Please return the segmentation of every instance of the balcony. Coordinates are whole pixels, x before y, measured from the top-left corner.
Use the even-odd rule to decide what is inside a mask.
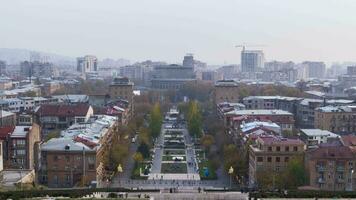
[[[344,172],[345,171],[345,167],[343,166],[337,166],[336,169],[337,172]]]
[[[318,172],[322,172],[326,171],[326,167],[321,165],[317,165],[316,168],[316,169]]]
[[[338,178],[337,181],[339,183],[345,183],[345,179],[343,178]]]
[[[325,183],[325,178],[321,177],[318,178],[318,183],[321,184]]]

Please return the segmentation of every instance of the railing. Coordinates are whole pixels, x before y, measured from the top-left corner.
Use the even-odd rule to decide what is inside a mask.
[[[322,172],[326,171],[326,167],[324,166],[318,165],[317,167],[316,165],[316,169],[318,172]]]
[[[336,171],[341,172],[345,171],[345,167],[343,166],[337,166],[336,169]]]

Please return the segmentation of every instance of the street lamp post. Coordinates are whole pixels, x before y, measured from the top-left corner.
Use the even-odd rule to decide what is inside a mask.
[[[353,175],[354,171],[352,167],[350,171],[350,191],[353,191]]]
[[[117,168],[117,170],[119,177],[118,175],[119,181],[119,188],[121,185],[121,179],[120,175],[123,171],[123,169],[120,163]]]
[[[228,172],[230,176],[230,190],[232,187],[232,175],[234,171],[233,167],[231,166],[228,171]]]

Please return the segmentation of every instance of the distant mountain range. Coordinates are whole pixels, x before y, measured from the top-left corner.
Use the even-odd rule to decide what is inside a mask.
[[[56,64],[54,65],[63,66],[75,66],[76,64],[76,58],[72,57],[66,56],[50,53],[35,51],[30,50],[26,49],[18,49],[4,48],[0,48],[0,60],[6,61],[7,64],[18,64],[23,61],[33,61],[35,60],[45,62],[50,62]],[[100,61],[99,60],[99,65],[106,66],[111,66],[113,65],[118,66],[129,65],[131,61],[124,59],[119,59],[115,60],[113,59],[107,58]]]
[[[16,49],[4,48],[0,48],[0,60],[3,60],[7,62],[7,64],[17,64],[23,61],[29,61],[34,60],[51,62],[55,64],[62,65],[74,65],[76,61],[76,59],[68,56],[64,56],[56,54],[49,53],[43,52],[35,51],[24,49]]]

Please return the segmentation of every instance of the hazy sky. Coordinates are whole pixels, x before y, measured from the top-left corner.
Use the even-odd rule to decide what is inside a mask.
[[[339,61],[356,61],[356,0],[197,0],[49,0],[0,0],[1,5],[0,18],[0,47],[7,48],[23,48],[50,52],[74,57],[86,54],[94,54],[100,59],[107,57],[116,58],[125,58],[135,61],[140,61],[148,59],[172,62],[181,62],[182,58],[186,52],[194,53],[196,58],[211,64],[236,63],[240,62],[240,49],[233,46],[240,43],[260,44],[267,45],[264,49],[266,60],[290,60],[297,61],[308,60]]]

